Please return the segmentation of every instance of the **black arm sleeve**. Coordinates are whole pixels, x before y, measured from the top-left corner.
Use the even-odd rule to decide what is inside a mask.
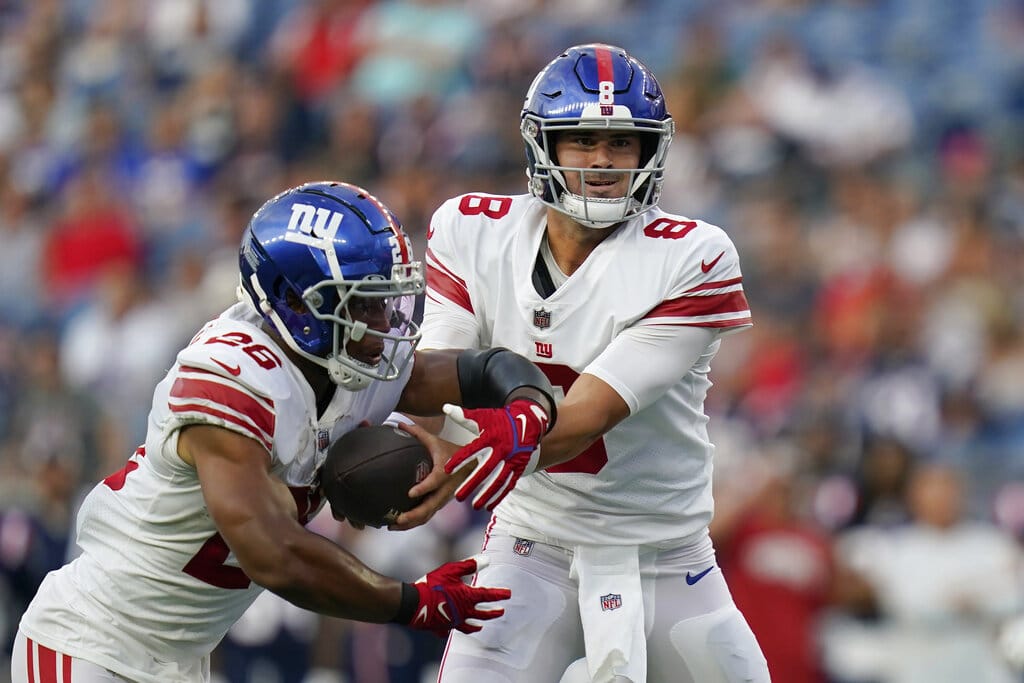
[[[554,426],[556,419],[556,404],[551,383],[538,367],[522,356],[502,347],[483,350],[467,349],[459,353],[457,360],[458,376],[463,406],[467,408],[495,408],[504,406],[516,399],[524,398],[535,401],[546,410],[549,416],[548,431]]]

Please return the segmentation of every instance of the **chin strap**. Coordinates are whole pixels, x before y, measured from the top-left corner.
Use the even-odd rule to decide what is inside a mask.
[[[582,225],[596,229],[605,229],[627,220],[627,216],[635,207],[638,202],[632,197],[613,199],[587,198],[564,190],[560,197],[560,202],[565,212]]]
[[[336,357],[331,357],[326,362],[326,366],[331,379],[334,383],[348,391],[355,392],[367,388],[373,380],[369,377],[355,372],[341,363]],[[323,364],[322,359],[317,359],[318,364]]]

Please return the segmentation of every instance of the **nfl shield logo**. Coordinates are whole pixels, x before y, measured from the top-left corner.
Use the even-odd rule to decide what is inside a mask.
[[[319,430],[317,436],[317,446],[318,450],[322,451],[326,449],[329,445],[330,435],[328,430]]]
[[[533,325],[540,329],[546,329],[550,327],[551,321],[551,312],[543,309],[535,309],[533,313]]]
[[[608,594],[600,597],[602,611],[608,611],[617,609],[622,606],[621,594]]]
[[[518,538],[514,542],[513,551],[517,554],[523,556],[527,556],[531,553],[534,542],[526,539]]]

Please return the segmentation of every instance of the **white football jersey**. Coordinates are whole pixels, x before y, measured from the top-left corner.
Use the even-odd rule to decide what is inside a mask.
[[[533,360],[564,393],[581,373],[592,373],[612,386],[629,406],[632,414],[573,460],[523,478],[496,510],[515,535],[561,544],[671,544],[703,534],[712,514],[711,479],[713,446],[709,441],[703,404],[710,385],[709,366],[722,335],[751,325],[736,249],[726,233],[716,226],[653,209],[621,225],[592,252],[583,264],[546,299],[537,292],[531,278],[545,232],[546,207],[533,197],[468,194],[449,200],[435,212],[428,233],[428,284],[422,347],[506,347]],[[674,357],[672,332],[687,331],[680,326],[707,327],[708,346],[692,366],[678,370],[662,369],[663,360]],[[623,363],[613,347],[640,333],[650,351]]]
[[[77,541],[82,554],[62,569],[49,573],[20,624],[29,638],[59,651],[90,660],[135,681],[156,683],[207,681],[209,674],[208,654],[263,589],[245,576],[208,515],[196,470],[177,456],[178,431],[186,425],[205,424],[226,428],[256,440],[268,450],[272,472],[292,489],[303,525],[322,507],[317,471],[332,443],[365,420],[378,425],[392,412],[408,379],[411,363],[396,382],[373,382],[365,390],[353,393],[338,388],[325,413],[317,418],[314,391],[272,338],[260,328],[261,318],[246,304],[238,304],[207,324],[178,355],[175,365],[155,389],[145,445],[139,446],[124,468],[97,485],[86,498],[77,517]]]

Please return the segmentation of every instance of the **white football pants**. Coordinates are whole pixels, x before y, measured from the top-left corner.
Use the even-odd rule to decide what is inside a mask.
[[[477,584],[510,587],[512,599],[501,603],[506,615],[487,623],[475,635],[452,631],[441,665],[439,679],[440,683],[590,683],[577,582],[571,573],[573,552],[555,546],[518,539],[498,530],[491,530],[483,552],[490,561],[477,578]],[[668,550],[640,548],[639,567],[646,651],[646,681],[653,683],[770,683],[767,664],[754,635],[733,602],[720,569],[715,564],[712,543],[707,537],[692,547]],[[617,610],[628,597],[613,592],[599,596],[602,609]],[[602,675],[599,683],[633,681],[613,672]],[[616,638],[606,630],[602,638]]]

